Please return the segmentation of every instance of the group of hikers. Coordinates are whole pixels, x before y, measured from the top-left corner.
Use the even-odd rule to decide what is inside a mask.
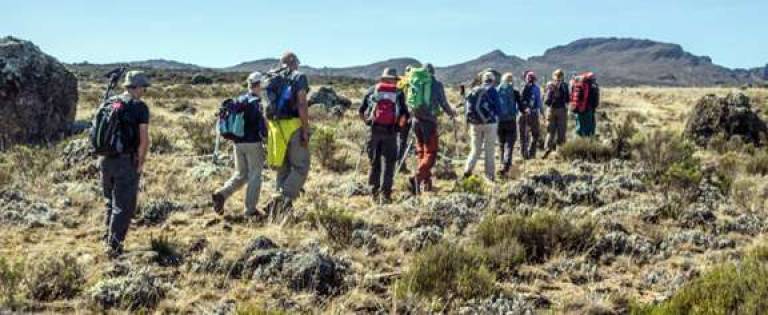
[[[235,167],[232,177],[211,195],[214,212],[222,214],[227,199],[245,185],[244,215],[257,220],[281,221],[292,210],[293,202],[299,197],[310,170],[310,126],[307,97],[309,86],[307,76],[299,71],[299,60],[293,52],[286,52],[280,59],[280,67],[265,73],[253,72],[246,79],[248,89],[244,93],[223,103],[218,114],[217,130],[220,135],[234,142],[233,156]],[[495,179],[495,149],[498,141],[501,151],[502,176],[508,173],[512,164],[513,147],[519,136],[523,160],[534,158],[539,140],[539,118],[547,105],[548,131],[545,157],[566,141],[568,104],[577,117],[577,135],[588,137],[595,134],[594,110],[599,102],[599,90],[593,74],[587,73],[574,77],[569,87],[561,70],[555,71],[542,96],[535,73],[527,70],[523,75],[524,84],[520,92],[514,87],[514,74],[487,69],[481,72],[468,94],[461,85],[464,111],[471,138],[471,150],[464,168],[464,177],[470,177],[481,154],[485,152],[485,175],[490,181]],[[408,174],[405,162],[414,140],[418,167],[408,181],[411,194],[433,191],[432,170],[438,158],[439,141],[438,117],[442,111],[455,121],[458,112],[448,103],[444,86],[435,76],[435,67],[428,63],[421,66],[409,66],[401,77],[392,67],[385,69],[378,82],[367,91],[357,114],[371,130],[364,148],[371,162],[368,181],[374,201],[387,203],[392,200],[394,177],[397,169]],[[122,255],[124,241],[137,205],[139,181],[148,152],[150,111],[142,98],[150,84],[148,76],[142,71],[128,71],[123,82],[125,93],[109,98],[109,88],[105,100],[94,119],[90,137],[96,153],[102,155],[101,166],[103,190],[106,200],[106,231],[104,239],[108,256],[114,258]],[[262,171],[265,164],[277,170],[275,182],[276,191],[263,211],[257,209],[262,183]]]

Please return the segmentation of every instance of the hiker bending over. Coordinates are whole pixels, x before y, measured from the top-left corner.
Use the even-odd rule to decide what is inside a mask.
[[[398,76],[395,69],[387,68],[383,73],[379,83],[370,88],[364,98],[359,111],[360,117],[369,126],[371,131],[367,145],[367,153],[372,164],[369,175],[369,183],[374,201],[378,203],[381,191],[381,200],[385,203],[391,202],[392,188],[398,153],[398,130],[406,126],[408,118],[408,113],[403,92],[397,89]],[[382,178],[382,162],[383,164],[383,177]]]
[[[259,216],[260,214],[257,208],[261,187],[261,178],[265,155],[264,148],[264,141],[267,136],[266,123],[261,108],[261,88],[262,74],[257,71],[248,76],[246,81],[249,89],[246,93],[238,97],[231,105],[236,108],[222,110],[230,110],[230,114],[236,114],[234,110],[242,114],[243,122],[242,136],[233,138],[234,143],[233,150],[235,169],[231,178],[219,189],[212,196],[215,211],[219,214],[223,213],[225,201],[235,192],[247,184],[247,188],[244,203],[244,214],[249,217]]]
[[[431,170],[436,162],[439,142],[437,116],[442,109],[453,119],[456,114],[450,106],[447,101],[443,84],[434,77],[434,67],[428,63],[421,68],[412,68],[409,75],[406,101],[412,117],[412,125],[416,138],[416,152],[418,159],[418,168],[415,176],[409,178],[410,191],[415,195],[423,191],[432,191],[433,187]]]
[[[150,84],[148,77],[142,71],[129,71],[122,86],[127,90],[123,94],[113,98],[108,102],[114,103],[118,102],[122,104],[119,112],[120,120],[121,140],[124,146],[120,153],[105,156],[101,161],[101,173],[104,196],[107,200],[106,209],[106,233],[105,237],[107,254],[111,259],[122,255],[124,241],[137,205],[137,199],[140,177],[143,171],[150,142],[148,128],[150,113],[147,105],[141,100]]]
[[[300,61],[293,52],[287,52],[281,58],[281,68],[271,71],[266,75],[265,84],[267,106],[265,112],[268,123],[267,161],[270,167],[277,168],[276,183],[276,190],[278,194],[268,203],[267,212],[274,218],[292,209],[292,203],[299,195],[308,176],[310,168],[310,153],[309,148],[310,132],[307,98],[309,90],[309,83],[306,75],[298,71]]]
[[[600,93],[598,84],[597,84],[595,75],[591,71],[577,76],[571,81],[571,107],[576,116],[576,132],[579,137],[591,137],[595,135],[596,128],[595,117],[595,111],[599,104]]]
[[[474,88],[466,98],[465,111],[470,133],[471,143],[471,151],[466,162],[464,173],[464,178],[470,177],[482,151],[484,151],[485,161],[485,175],[490,180],[494,180],[495,166],[495,152],[499,106],[499,96],[495,87],[496,83],[494,74],[490,72],[485,72],[482,76],[481,85]]]
[[[547,129],[548,135],[546,143],[546,151],[543,158],[545,158],[559,146],[565,143],[566,139],[568,111],[567,110],[567,105],[569,98],[570,91],[568,85],[564,80],[564,74],[562,70],[558,69],[552,74],[552,81],[548,82],[546,86],[546,92],[545,103],[548,107],[547,120]]]
[[[502,77],[502,83],[498,86],[499,102],[498,129],[498,140],[501,151],[500,159],[503,169],[499,172],[501,176],[507,176],[512,164],[513,150],[517,136],[517,125],[516,121],[518,112],[518,105],[520,98],[520,93],[514,87],[514,75],[511,73],[505,73]]]
[[[519,107],[519,112],[518,125],[520,136],[522,159],[530,159],[535,157],[538,144],[540,140],[540,125],[539,118],[542,110],[541,101],[541,91],[538,85],[536,84],[537,78],[535,73],[531,71],[526,71],[523,76],[525,84],[522,91],[521,100]]]

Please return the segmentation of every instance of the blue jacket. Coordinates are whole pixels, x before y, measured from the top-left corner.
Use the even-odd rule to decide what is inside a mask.
[[[236,99],[237,103],[247,104],[245,110],[245,117],[244,134],[243,138],[236,140],[235,143],[253,143],[260,142],[266,139],[267,133],[266,121],[262,113],[261,104],[261,100],[259,96],[255,96],[247,92]]]
[[[465,114],[469,123],[476,124],[482,124],[497,123],[500,112],[500,98],[495,86],[480,86],[473,89],[473,91],[466,97]],[[486,103],[486,107],[478,109],[479,112],[472,111],[475,105],[482,105],[482,103]],[[483,100],[477,100],[482,96]]]
[[[520,95],[518,91],[514,89],[514,85],[506,83],[502,83],[498,88],[499,100],[499,121],[503,122],[507,121],[511,121],[515,120],[518,113],[518,106]]]
[[[541,113],[542,109],[541,91],[538,85],[534,83],[527,83],[524,87],[522,92],[521,101],[518,108],[522,111],[527,109],[536,112]]]

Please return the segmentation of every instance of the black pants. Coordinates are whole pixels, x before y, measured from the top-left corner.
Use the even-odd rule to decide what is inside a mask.
[[[375,126],[372,127],[370,137],[367,146],[367,151],[371,164],[369,176],[369,184],[374,192],[382,191],[389,194],[392,190],[393,182],[398,152],[397,137],[397,133],[390,128],[386,128]],[[382,174],[382,163],[383,165],[383,177]]]
[[[114,157],[106,157],[102,160],[101,165],[103,193],[105,198],[107,199],[105,221],[107,230],[108,244],[114,249],[121,249],[131,222],[131,220],[136,210],[139,178],[134,159],[132,155],[122,155]]]
[[[500,121],[497,128],[498,140],[501,151],[500,159],[502,164],[505,169],[509,168],[512,164],[513,150],[517,137],[517,124],[514,119],[510,121]]]

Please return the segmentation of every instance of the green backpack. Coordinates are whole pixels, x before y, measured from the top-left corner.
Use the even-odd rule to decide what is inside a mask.
[[[432,76],[426,68],[412,68],[409,74],[407,97],[406,103],[410,109],[417,112],[420,111],[433,111],[434,109],[430,108],[431,104]]]

